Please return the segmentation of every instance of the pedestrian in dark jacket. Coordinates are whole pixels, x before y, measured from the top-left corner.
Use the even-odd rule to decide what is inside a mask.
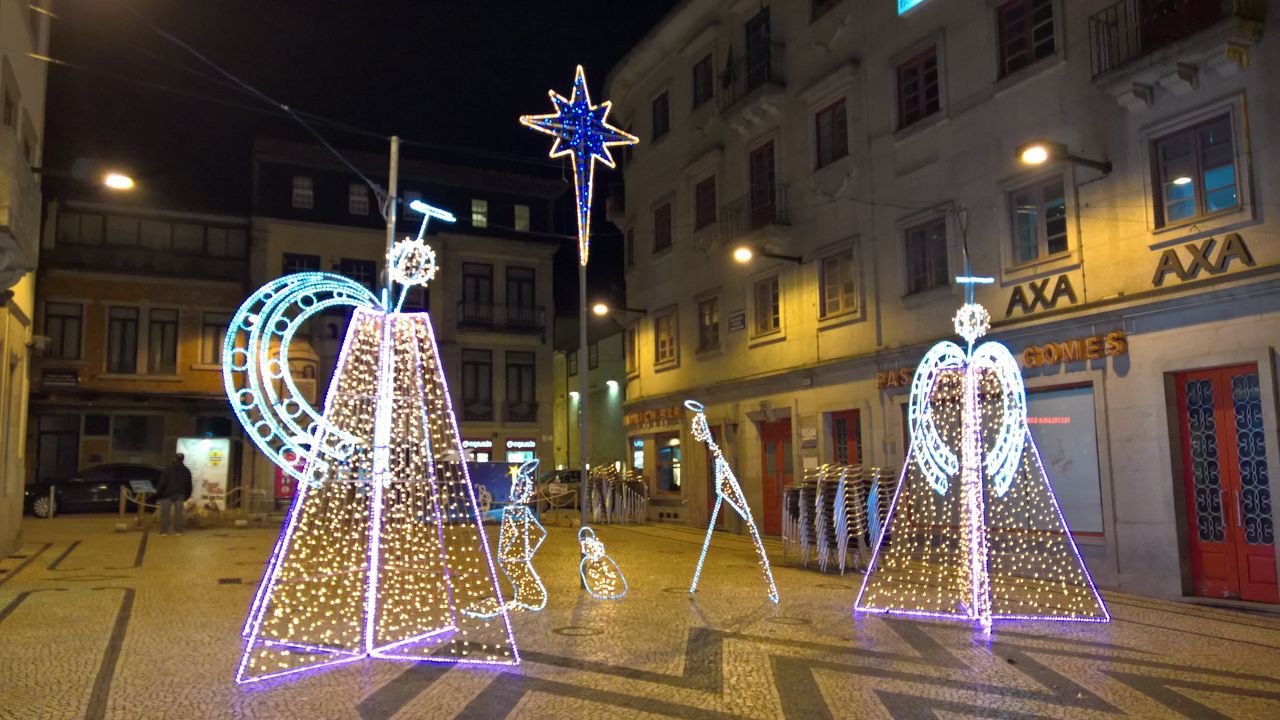
[[[181,535],[184,528],[184,505],[192,493],[192,474],[184,463],[184,454],[178,453],[161,475],[156,492],[161,522],[161,535],[175,534]]]

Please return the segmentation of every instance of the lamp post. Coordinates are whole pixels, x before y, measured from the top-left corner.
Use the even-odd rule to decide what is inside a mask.
[[[579,255],[579,369],[580,387],[578,420],[580,435],[580,449],[581,527],[586,525],[588,506],[587,490],[589,473],[587,422],[587,401],[588,379],[583,364],[587,355],[587,310],[586,287],[594,165],[597,160],[611,168],[615,167],[609,146],[638,144],[638,138],[607,123],[607,117],[612,105],[608,100],[592,106],[583,69],[579,64],[576,69],[571,97],[566,98],[553,91],[548,91],[555,111],[549,114],[520,116],[520,122],[531,129],[555,137],[549,157],[569,156],[572,162],[576,202],[576,218]]]
[[[756,257],[760,257],[772,259],[783,260],[799,264],[803,264],[803,258],[799,256],[775,253],[766,251],[762,247],[753,245],[743,244],[735,247],[732,253],[733,260],[741,264],[745,264],[749,263]]]
[[[1094,160],[1072,154],[1064,143],[1049,140],[1039,139],[1022,144],[1018,147],[1016,153],[1019,160],[1025,165],[1038,166],[1050,161],[1065,161],[1073,164],[1091,168],[1105,174],[1109,174],[1113,167],[1110,160]]]

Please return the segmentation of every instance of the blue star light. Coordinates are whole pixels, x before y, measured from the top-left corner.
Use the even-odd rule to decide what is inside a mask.
[[[576,69],[575,79],[571,97],[567,99],[554,91],[548,91],[556,112],[550,114],[521,116],[520,121],[523,125],[556,138],[550,153],[552,158],[570,155],[573,162],[578,215],[577,221],[580,257],[580,264],[585,266],[588,260],[589,228],[594,162],[598,160],[611,168],[616,166],[609,150],[610,146],[635,144],[639,142],[637,137],[609,124],[606,120],[612,105],[608,100],[596,106],[591,104],[583,68],[579,65]]]

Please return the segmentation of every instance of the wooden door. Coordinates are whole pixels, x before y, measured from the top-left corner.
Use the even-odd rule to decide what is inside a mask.
[[[862,465],[862,455],[860,443],[860,417],[858,409],[831,413],[832,449],[832,459],[835,464],[844,465]]]
[[[1176,379],[1194,591],[1198,595],[1280,603],[1275,561],[1274,533],[1259,380],[1255,364],[1179,373]]]
[[[763,504],[762,533],[768,535],[781,535],[782,523],[781,503],[783,487],[793,482],[791,421],[787,418],[774,422],[760,422],[762,461],[762,478]]]

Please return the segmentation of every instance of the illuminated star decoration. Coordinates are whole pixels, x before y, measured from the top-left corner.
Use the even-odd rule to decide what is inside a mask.
[[[1025,390],[1018,363],[1006,347],[997,342],[974,343],[989,329],[989,313],[973,300],[973,284],[993,282],[990,278],[962,277],[957,280],[968,286],[967,301],[954,316],[955,331],[967,342],[966,348],[949,341],[939,342],[928,351],[914,374],[908,407],[911,440],[905,467],[882,528],[873,527],[877,545],[856,602],[854,611],[969,620],[989,633],[994,619],[1018,619],[1106,622],[1111,618],[1080,556],[1047,477],[1028,425]],[[875,508],[869,500],[867,513],[874,518]]]
[[[553,158],[570,154],[573,164],[576,200],[580,264],[585,266],[588,260],[589,230],[594,165],[597,160],[611,168],[616,166],[608,148],[619,145],[632,145],[639,142],[638,138],[608,123],[607,117],[612,105],[608,100],[595,106],[591,104],[583,68],[578,65],[571,97],[567,99],[554,91],[548,91],[556,112],[544,115],[527,115],[519,117],[521,123],[535,130],[556,137],[549,156]]]

